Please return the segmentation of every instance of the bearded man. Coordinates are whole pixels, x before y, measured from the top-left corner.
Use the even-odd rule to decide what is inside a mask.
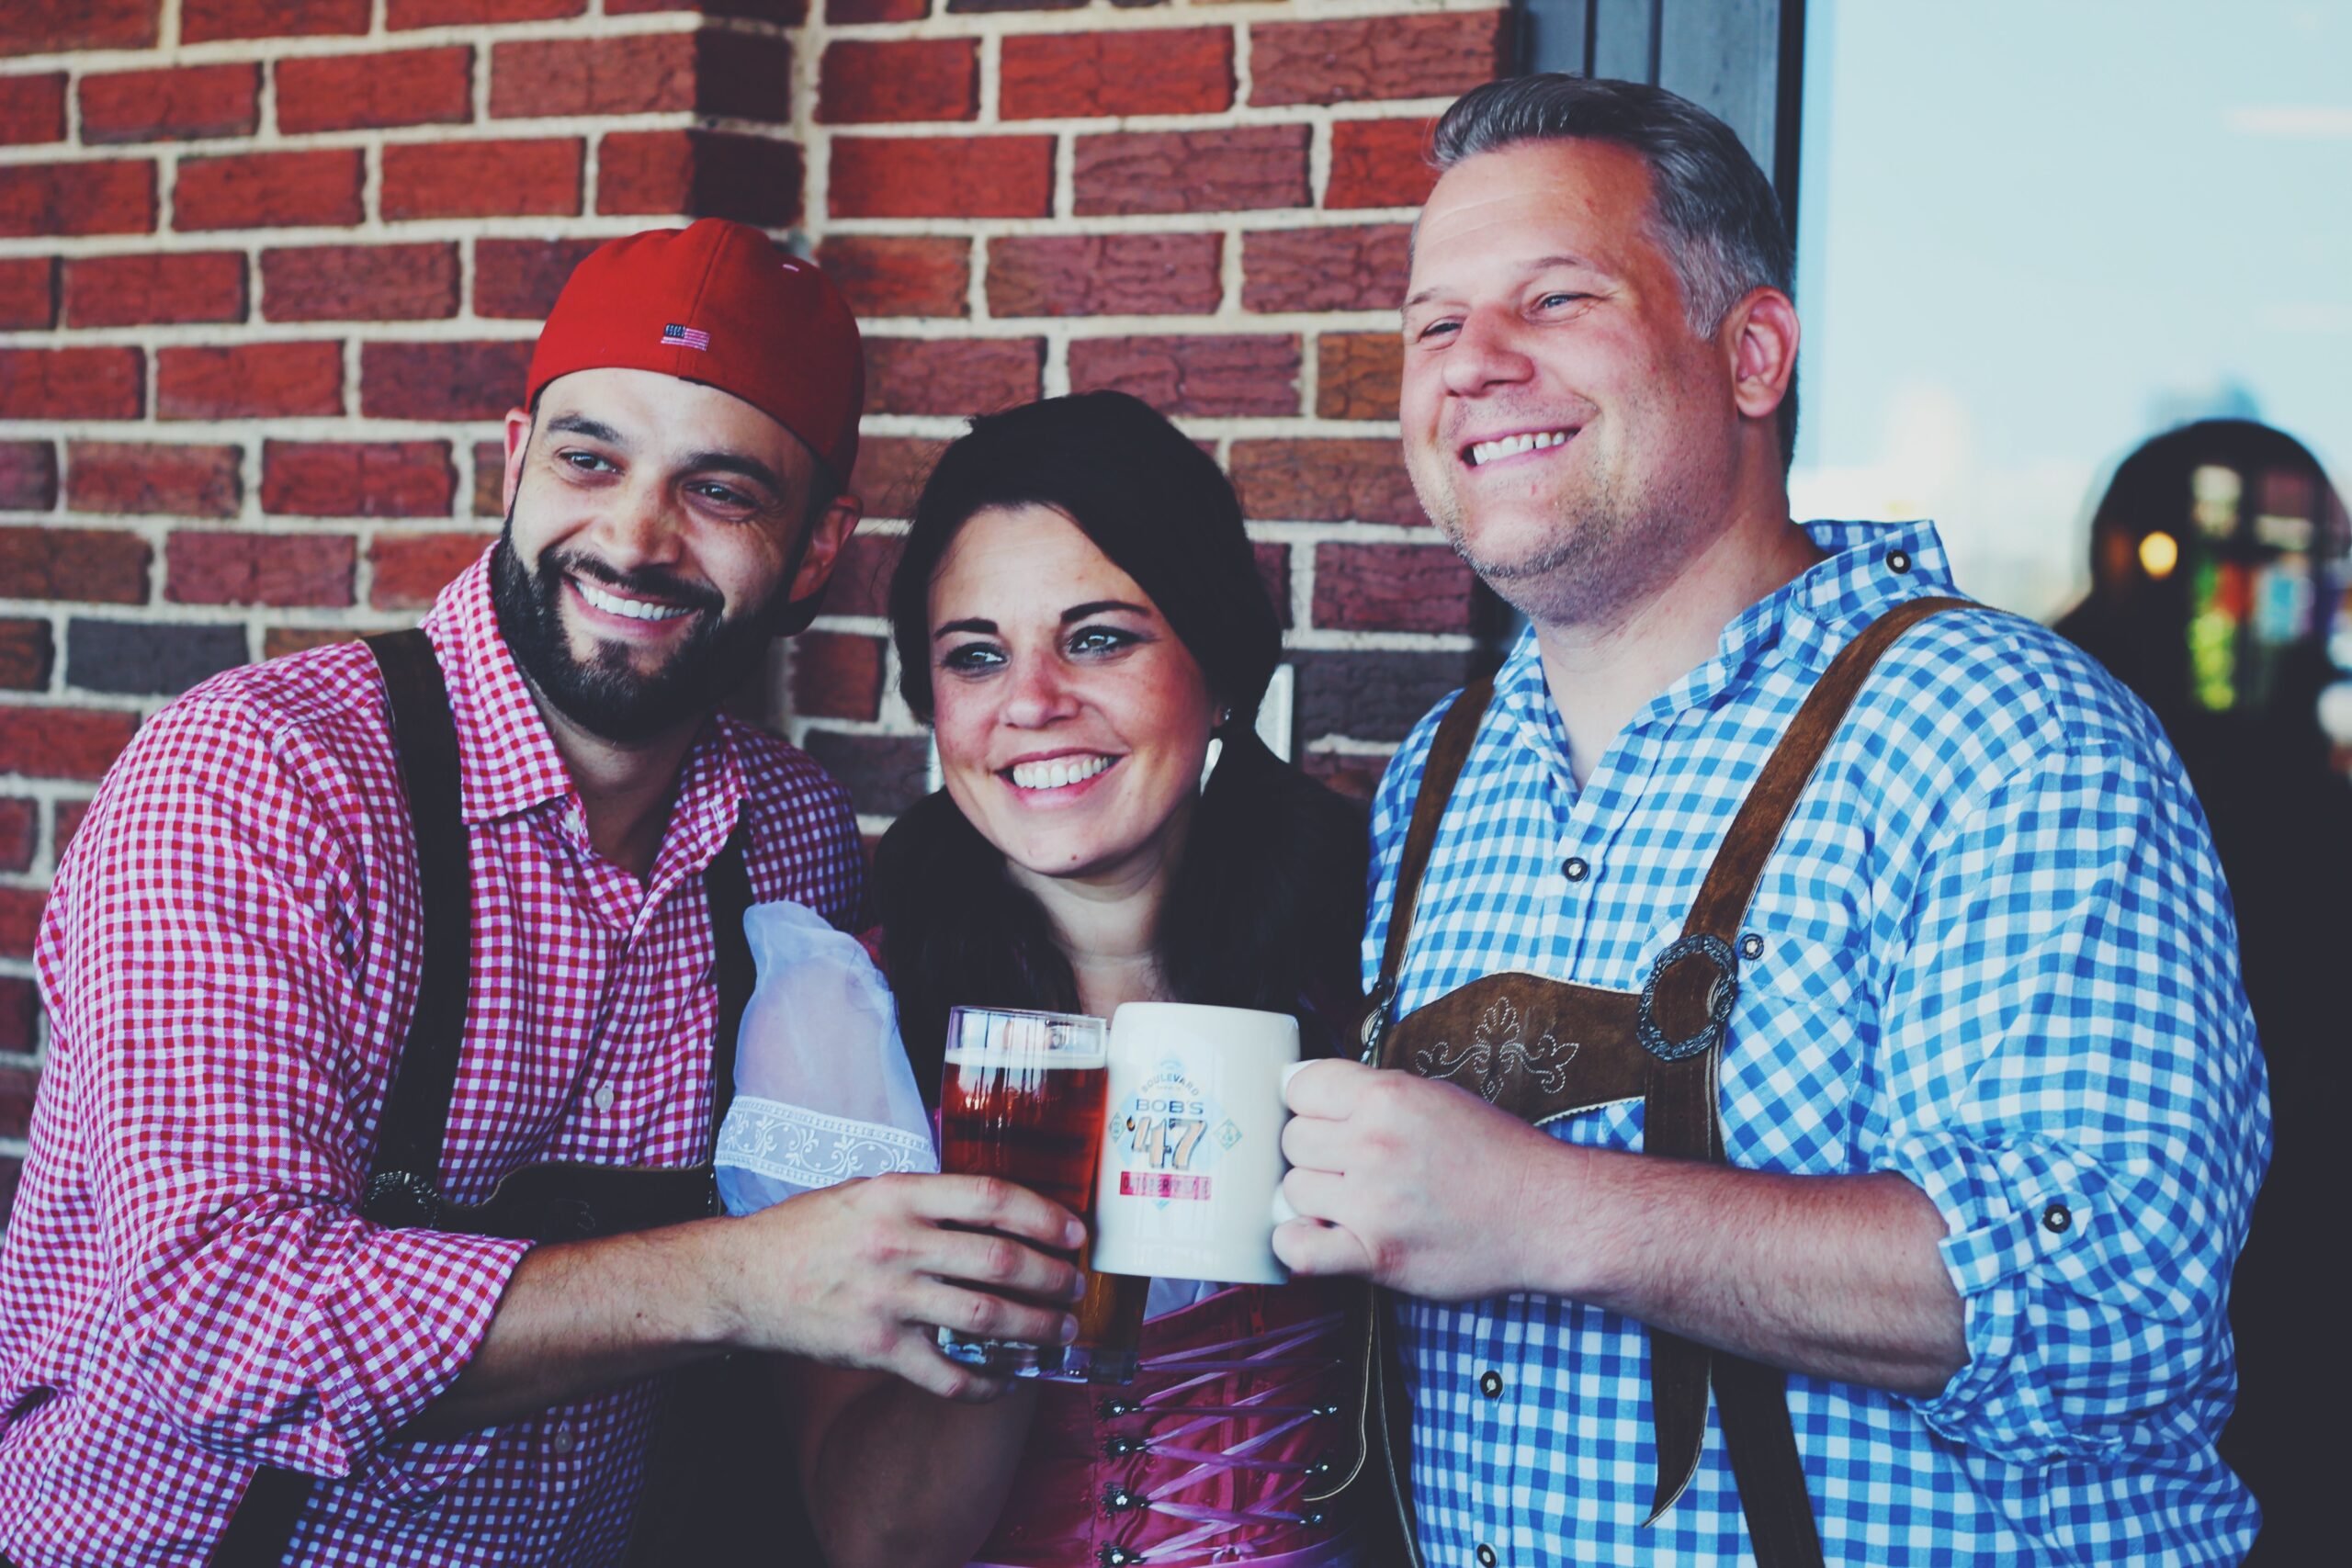
[[[714,1218],[709,1150],[751,964],[741,919],[752,900],[793,899],[846,923],[861,902],[860,840],[844,793],[799,751],[718,711],[781,632],[805,624],[859,515],[848,492],[863,389],[857,328],[829,281],[747,226],[712,220],[610,243],[581,264],[547,321],[506,434],[503,535],[442,594],[422,630],[316,650],[220,675],[155,716],[111,771],[59,872],[36,953],[52,1032],[23,1184],[0,1258],[0,1551],[17,1563],[599,1563],[620,1558],[638,1514],[652,1421],[684,1370],[730,1351],[783,1352],[896,1371],[950,1397],[978,1391],[934,1347],[937,1325],[1042,1341],[1066,1332],[1068,1314],[1011,1299],[1069,1300],[1076,1269],[1018,1239],[1067,1248],[1077,1221],[1040,1198],[969,1178],[895,1176],[812,1193],[743,1219]],[[771,1472],[735,1500],[783,1513]],[[784,1426],[754,1406],[728,1444]],[[734,1366],[712,1382],[721,1393],[766,1386]],[[713,1435],[701,1419],[675,1429],[677,1446]],[[700,1560],[673,1539],[649,1560]]]

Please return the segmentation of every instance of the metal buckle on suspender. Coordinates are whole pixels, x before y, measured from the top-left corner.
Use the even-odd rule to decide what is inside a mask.
[[[1664,950],[1653,966],[1642,991],[1635,1023],[1638,1043],[1660,1061],[1676,1062],[1696,1056],[1722,1041],[1738,990],[1738,960],[1729,944],[1713,934],[1702,932],[1681,937]],[[1662,976],[1679,962],[1690,957],[1702,957],[1715,966],[1718,973],[1708,997],[1708,1021],[1690,1037],[1669,1041],[1656,1020],[1654,1004]]]
[[[387,1228],[438,1229],[446,1204],[433,1181],[408,1170],[390,1170],[379,1173],[368,1181],[362,1211],[371,1222]]]
[[[1376,1066],[1390,1022],[1390,1008],[1396,986],[1389,976],[1383,976],[1375,981],[1367,997],[1368,1006],[1361,1026],[1361,1062]]]

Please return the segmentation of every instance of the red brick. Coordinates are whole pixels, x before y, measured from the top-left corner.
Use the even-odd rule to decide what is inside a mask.
[[[878,616],[887,614],[888,584],[905,547],[903,536],[861,533],[854,536],[843,550],[830,584],[824,608],[830,614]],[[877,515],[904,515],[900,513],[876,512],[869,494],[868,513]]]
[[[332,341],[258,344],[228,347],[166,347],[158,351],[158,416],[164,418],[217,419],[339,414],[344,412],[342,345]]]
[[[1253,105],[1330,104],[1374,99],[1452,97],[1505,73],[1510,61],[1510,10],[1442,12],[1415,16],[1392,15],[1329,21],[1255,24],[1250,30]]]
[[[541,320],[548,314],[572,270],[600,242],[590,240],[502,240],[483,238],[475,243],[474,313],[495,318]]]
[[[861,442],[850,489],[862,499],[868,518],[905,518],[910,515],[920,490],[948,443],[926,438],[866,436]],[[848,568],[846,562],[836,573],[828,608],[842,614],[882,614],[877,598],[869,609],[850,609],[850,592],[842,579]],[[894,545],[888,558],[897,559]]]
[[[1222,299],[1221,235],[1143,233],[996,238],[989,242],[987,290],[991,314],[1001,317],[1214,312]]]
[[[736,17],[794,25],[805,19],[807,9],[806,0],[605,0],[605,11],[607,16],[615,16],[666,12],[684,12],[714,17]]]
[[[490,107],[492,117],[610,116],[683,111],[780,122],[790,118],[791,46],[784,40],[730,32],[526,40],[500,43],[492,50]]]
[[[261,500],[265,513],[295,515],[409,517],[447,515],[454,498],[455,479],[448,443],[442,441],[371,442],[306,442],[270,440],[264,442]]]
[[[0,144],[25,144],[60,141],[65,137],[66,75],[61,72],[0,76]]]
[[[1224,27],[1060,34],[1015,34],[1001,41],[1000,114],[1005,119],[1126,115],[1217,113],[1231,107],[1234,89],[1233,34]]]
[[[1331,165],[1323,205],[1331,209],[1419,207],[1433,188],[1437,175],[1428,161],[1428,141],[1433,121],[1416,118],[1373,120],[1347,119],[1335,121],[1332,128]]]
[[[404,245],[330,245],[266,250],[262,256],[262,315],[272,321],[441,319],[456,315],[459,305],[459,264],[455,244],[408,244]]]
[[[355,35],[368,32],[371,0],[183,0],[180,39],[185,43],[217,39],[304,35]]]
[[[1308,751],[1299,757],[1299,764],[1308,775],[1340,795],[1362,804],[1370,804],[1385,773],[1388,759],[1386,754]]]
[[[165,599],[174,604],[345,607],[352,604],[356,541],[345,535],[280,535],[181,530],[171,535],[165,546]]]
[[[77,831],[91,804],[88,799],[77,800],[59,800],[54,807],[54,856],[62,858]]]
[[[0,330],[47,330],[57,324],[60,264],[54,257],[0,257]]]
[[[1316,412],[1320,417],[1338,420],[1392,420],[1397,418],[1402,357],[1401,343],[1394,333],[1322,333],[1317,345],[1318,386]]]
[[[817,118],[821,123],[863,123],[972,119],[978,113],[978,41],[971,38],[879,40],[852,39],[832,43],[821,60]]]
[[[471,50],[465,46],[280,60],[275,68],[277,128],[292,134],[343,130],[465,122],[472,118]]]
[[[329,626],[270,626],[264,631],[262,657],[266,660],[355,640],[361,635],[354,630]]]
[[[491,535],[477,533],[379,534],[369,550],[374,571],[368,603],[379,611],[429,607],[443,588],[478,558],[491,540]]]
[[[392,145],[383,148],[380,207],[386,220],[450,217],[575,215],[581,211],[583,142],[576,137]]]
[[[144,409],[143,353],[133,347],[80,347],[51,349],[0,349],[0,419],[137,419]]]
[[[49,623],[42,619],[0,617],[0,690],[38,691],[46,688],[54,657]]]
[[[33,1069],[23,1067],[0,1068],[0,1134],[15,1137],[24,1136],[29,1129],[31,1112],[35,1098],[38,1075]]]
[[[259,66],[249,62],[85,74],[79,85],[81,138],[86,144],[252,135],[258,126]]]
[[[813,728],[806,737],[803,745],[823,770],[849,789],[854,808],[861,813],[888,816],[903,811],[924,795],[929,747],[922,736],[856,734]]]
[[[921,20],[930,14],[933,0],[826,0],[825,14],[827,22],[837,26],[894,21]]]
[[[499,517],[503,516],[503,446],[502,441],[475,442],[473,448],[474,480],[471,509],[474,516]]]
[[[1167,414],[1208,416],[1290,415],[1299,412],[1300,345],[1295,336],[1194,336],[1093,338],[1072,341],[1068,360],[1073,392],[1106,388],[1127,391]]]
[[[1244,238],[1243,305],[1252,311],[1313,311],[1394,310],[1402,302],[1409,263],[1410,227],[1403,224],[1251,231]]]
[[[242,500],[241,447],[226,445],[186,445],[73,441],[67,446],[66,503],[74,512],[226,518],[236,515]]]
[[[21,1181],[24,1161],[14,1156],[0,1158],[0,1226],[5,1226],[8,1216],[13,1211],[13,1204]]]
[[[45,888],[25,887],[0,887],[0,955],[24,957],[31,955],[47,893]]]
[[[39,820],[38,803],[28,798],[0,798],[0,872],[22,872],[29,867],[37,846]],[[5,1101],[5,1076],[0,1076],[0,1103]]]
[[[63,314],[67,326],[105,327],[168,323],[242,321],[247,310],[245,259],[242,253],[231,251],[134,254],[67,259],[63,268]]]
[[[175,186],[174,228],[187,231],[311,225],[354,226],[362,220],[363,153],[357,148],[301,152],[259,152],[183,160]]]
[[[161,0],[14,0],[0,8],[0,55],[107,50],[153,48],[159,39]]]
[[[1044,347],[1039,339],[935,340],[868,336],[865,337],[868,413],[967,415],[1034,400],[1040,396]]]
[[[360,409],[367,417],[436,420],[488,420],[500,418],[523,399],[532,340],[516,340],[407,344],[373,343],[362,346]]]
[[[859,319],[893,316],[963,316],[967,314],[967,299],[970,272],[970,244],[966,239],[920,236],[849,235],[829,238],[819,245],[815,260],[841,289]]]
[[[1401,740],[1436,702],[1464,683],[1475,656],[1466,651],[1426,652],[1397,650],[1294,650],[1289,659],[1297,669],[1298,734],[1306,740],[1341,735],[1365,740],[1393,742]]]
[[[1327,543],[1317,546],[1313,605],[1314,625],[1323,628],[1440,633],[1464,633],[1471,628],[1476,578],[1450,548],[1442,545],[1359,544]]]
[[[9,583],[12,596],[59,601],[128,604],[143,603],[147,597],[147,573],[153,552],[141,537],[128,531],[44,526],[0,527],[0,580]]]
[[[947,0],[946,9],[951,13],[986,13],[1070,10],[1083,8],[1090,0]],[[1157,3],[1157,0],[1142,0],[1142,3]],[[1138,0],[1128,0],[1128,4],[1136,4]]]
[[[0,1050],[28,1052],[36,1048],[38,1001],[36,987],[30,978],[0,977]],[[21,1165],[17,1161],[0,1160],[0,1224],[6,1224],[7,1206],[13,1196],[18,1171],[10,1167]]]
[[[678,214],[722,217],[770,227],[795,224],[801,215],[802,167],[800,148],[791,142],[703,130],[607,132],[600,141],[596,209],[599,214]]]
[[[1026,136],[875,138],[837,136],[831,143],[830,209],[833,216],[848,218],[980,217],[1040,217],[1051,215],[1053,200],[1055,141],[1051,137]]]
[[[1290,547],[1285,544],[1270,541],[1253,541],[1252,551],[1259,576],[1276,612],[1279,624],[1287,630],[1293,623],[1290,575]]]
[[[1414,525],[1426,522],[1394,440],[1312,438],[1235,441],[1227,468],[1252,519],[1307,521],[1352,521],[1393,525]]]
[[[138,725],[135,716],[126,713],[53,705],[0,705],[0,773],[16,773],[32,777],[97,781],[130,739]]]
[[[155,165],[150,160],[107,160],[53,164],[28,164],[0,166],[0,236],[74,236],[153,231],[158,213]]]
[[[1080,215],[1194,212],[1303,207],[1309,202],[1308,166],[1309,128],[1302,124],[1185,131],[1159,131],[1083,136],[1077,140],[1074,166],[1075,209]]]
[[[387,27],[395,30],[431,27],[560,18],[580,16],[585,11],[587,0],[388,0]]]
[[[791,697],[794,712],[798,716],[868,721],[877,718],[883,682],[885,639],[874,636],[819,632],[803,634],[793,640],[791,654]]]
[[[0,441],[0,509],[15,511],[47,511],[55,504],[58,495],[58,468],[54,446],[46,441]]]

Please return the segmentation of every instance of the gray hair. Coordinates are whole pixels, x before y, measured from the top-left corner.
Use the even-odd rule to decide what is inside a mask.
[[[1780,202],[1767,177],[1727,124],[1701,107],[1665,89],[1633,82],[1541,73],[1487,83],[1454,101],[1432,132],[1430,160],[1441,172],[1483,153],[1533,141],[1577,139],[1613,143],[1639,153],[1649,171],[1658,239],[1677,274],[1691,330],[1712,337],[1734,305],[1757,287],[1792,292],[1793,250]],[[1784,465],[1793,457],[1796,390],[1792,381],[1779,419]]]

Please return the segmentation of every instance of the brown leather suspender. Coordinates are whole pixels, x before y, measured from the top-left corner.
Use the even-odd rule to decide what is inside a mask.
[[[1465,688],[1433,736],[1400,862],[1394,909],[1363,1032],[1365,1060],[1453,1080],[1535,1123],[1633,1098],[1644,1101],[1644,1149],[1652,1155],[1722,1162],[1718,1077],[1727,1026],[1738,987],[1738,930],[1793,808],[1857,694],[1885,649],[1919,619],[1971,603],[1943,597],[1909,600],[1888,610],[1838,654],[1808,695],[1736,813],[1677,940],[1661,953],[1639,996],[1510,973],[1485,976],[1396,1021],[1393,1006],[1418,897],[1442,818],[1491,696],[1491,682]],[[1703,1442],[1711,1383],[1718,1396],[1725,1446],[1761,1568],[1799,1568],[1823,1561],[1780,1371],[1652,1328],[1652,1388],[1657,1466],[1651,1521],[1671,1506],[1694,1473]],[[1390,1427],[1392,1469],[1409,1437]]]
[[[471,919],[468,830],[462,818],[458,740],[442,672],[426,633],[413,629],[364,638],[383,679],[417,851],[423,933],[417,1000],[386,1100],[362,1209],[376,1224],[545,1241],[582,1239],[682,1222],[717,1212],[711,1166],[653,1169],[567,1162],[532,1165],[514,1171],[480,1205],[451,1204],[438,1186],[440,1157],[461,1053],[469,992]],[[718,998],[713,1048],[712,1148],[734,1089],[733,1057],[740,1021],[752,987],[754,966],[742,920],[752,899],[741,826],[706,869]],[[283,1562],[313,1480],[304,1472],[266,1465],[257,1471],[209,1562],[212,1568],[260,1568]]]

